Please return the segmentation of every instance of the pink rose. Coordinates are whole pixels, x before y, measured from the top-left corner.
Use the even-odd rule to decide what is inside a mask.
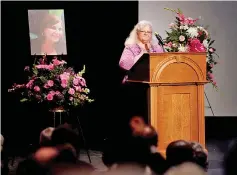
[[[60,79],[63,80],[64,79],[68,80],[70,76],[70,73],[64,72],[64,73],[60,75]]]
[[[197,39],[192,39],[189,44],[190,53],[191,52],[205,52],[206,51],[204,45]]]
[[[179,39],[181,42],[185,41],[185,38],[182,34],[181,36],[180,34]]]
[[[39,86],[34,86],[34,91],[39,92],[40,90]]]
[[[48,80],[47,83],[48,86],[51,87],[55,84],[54,83],[52,80]]]
[[[60,91],[56,91],[55,94],[57,95],[61,94]]]
[[[165,46],[170,47],[172,47],[172,42],[168,42],[170,43],[165,43]]]
[[[55,91],[54,92],[53,90],[48,93],[51,94],[54,96],[56,94]]]
[[[73,95],[75,92],[76,91],[72,88],[70,88],[68,92],[69,94]]]
[[[212,73],[209,74],[210,79],[213,79],[214,77]]]
[[[178,13],[178,17],[182,25],[183,23],[184,25],[185,17],[183,14]]]
[[[49,87],[49,85],[48,84],[44,84],[43,88],[44,87],[46,89],[50,88]]]
[[[213,81],[213,83],[216,87],[217,82],[216,84],[216,81]]]
[[[61,85],[64,89],[65,87],[66,89],[68,82],[66,79],[62,79],[61,81]]]
[[[81,85],[82,86],[86,86],[86,82],[84,78],[83,77],[79,77],[79,81]]]
[[[49,93],[47,96],[47,100],[50,101],[54,100],[53,99],[53,95]]]
[[[79,79],[75,78],[73,80],[73,84],[76,85],[80,84],[79,83]]]
[[[56,66],[67,63],[63,60],[61,61],[56,58],[52,60],[53,64]]]
[[[188,25],[192,25],[198,20],[200,19],[196,18],[198,19],[193,19],[189,17],[189,18],[186,19],[186,21]]]
[[[80,86],[74,86],[74,87],[76,91],[81,92],[81,90],[82,90]]]
[[[72,101],[73,101],[73,97],[70,97],[69,100]]]
[[[54,69],[54,65],[52,64],[51,64],[47,66],[48,71],[49,70],[53,70]]]
[[[55,59],[52,60],[52,61],[55,66],[57,66],[61,64],[61,60],[60,62],[57,58]]]
[[[208,72],[208,75],[210,79],[213,79],[214,77],[212,73]]]

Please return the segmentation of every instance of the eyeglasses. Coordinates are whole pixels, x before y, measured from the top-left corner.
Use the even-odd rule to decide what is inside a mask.
[[[139,31],[140,32],[144,34],[144,33],[151,34],[153,32],[149,31],[141,31],[143,30]]]

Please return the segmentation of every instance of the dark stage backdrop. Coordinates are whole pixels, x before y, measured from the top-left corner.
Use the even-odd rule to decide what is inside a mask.
[[[91,95],[96,101],[90,105],[80,114],[85,135],[90,147],[97,147],[110,131],[110,125],[116,123],[117,118],[121,117],[118,112],[118,102],[117,98],[119,89],[120,79],[120,72],[118,67],[118,63],[124,46],[124,42],[130,31],[138,21],[138,2],[134,1],[130,2],[90,2],[2,2],[2,85],[2,133],[10,146],[22,148],[25,144],[38,142],[38,135],[41,129],[45,128],[48,123],[53,124],[52,116],[39,105],[38,106],[21,104],[16,96],[7,92],[13,83],[20,83],[24,81],[24,66],[33,62],[30,52],[30,46],[28,22],[28,9],[64,9],[67,45],[67,62],[77,70],[81,70],[84,63],[86,66],[86,75],[87,83],[91,91]]]

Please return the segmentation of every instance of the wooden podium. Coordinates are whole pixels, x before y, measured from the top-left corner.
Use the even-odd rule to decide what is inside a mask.
[[[181,139],[192,141],[197,141],[205,147],[205,131],[204,108],[204,86],[207,82],[206,77],[206,53],[172,53],[160,53],[144,54],[142,58],[136,63],[130,71],[128,77],[128,82],[137,83],[143,83],[148,84],[147,94],[148,96],[148,121],[158,131],[159,139],[158,149],[164,156],[166,148],[170,142]]]

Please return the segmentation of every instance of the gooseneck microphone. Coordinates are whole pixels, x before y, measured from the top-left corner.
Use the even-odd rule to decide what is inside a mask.
[[[161,36],[156,32],[155,31],[155,35],[159,43],[157,44],[161,45],[162,48],[165,53],[164,45],[164,42]]]

